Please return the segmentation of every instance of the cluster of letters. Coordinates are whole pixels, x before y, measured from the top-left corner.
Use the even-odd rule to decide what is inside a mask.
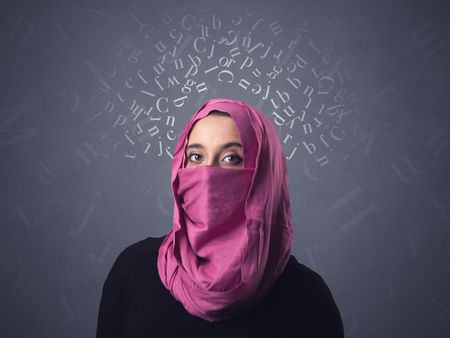
[[[139,154],[151,154],[155,156],[172,156],[174,145],[186,121],[205,99],[212,97],[229,97],[241,99],[254,105],[269,117],[277,129],[288,161],[302,150],[321,166],[328,164],[332,145],[345,139],[350,125],[357,115],[356,103],[358,99],[357,93],[347,88],[350,75],[341,58],[333,55],[332,48],[321,47],[310,36],[310,25],[307,21],[292,29],[284,28],[281,20],[273,20],[261,17],[254,10],[247,10],[244,14],[236,15],[225,13],[221,16],[208,11],[181,13],[178,17],[164,13],[160,18],[160,26],[146,23],[135,6],[129,9],[129,18],[138,24],[135,36],[124,37],[113,46],[113,52],[119,60],[117,66],[105,75],[101,74],[91,61],[87,59],[86,64],[99,81],[99,90],[105,94],[103,112],[98,112],[92,119],[105,115],[115,134],[118,130],[122,136],[113,145],[114,150],[121,149],[127,158],[135,158]]]

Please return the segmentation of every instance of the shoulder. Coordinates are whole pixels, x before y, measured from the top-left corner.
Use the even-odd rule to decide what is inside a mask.
[[[335,302],[330,289],[323,277],[317,272],[298,261],[294,255],[291,255],[288,265],[288,273],[290,276],[292,281],[296,286],[296,293],[302,296],[303,299],[307,299],[319,306],[324,305],[335,308],[336,306]]]
[[[298,261],[294,255],[291,255],[285,270],[286,273],[298,287],[298,289],[313,291],[326,294],[326,295],[330,294],[330,290],[328,286],[322,276],[317,272],[305,265]]]
[[[338,332],[343,333],[343,326],[340,312],[331,291],[324,278],[317,272],[305,265],[299,262],[294,255],[291,255],[285,271],[286,279],[289,280],[290,288],[295,296],[296,301],[302,304],[302,307],[297,307],[300,311],[305,313],[301,314],[310,318],[312,324],[324,330],[329,330],[329,332]],[[329,336],[334,338],[334,335]]]
[[[144,239],[140,240],[125,247],[120,253],[117,258],[118,259],[125,260],[130,259],[136,256],[136,255],[140,255],[144,253],[153,252],[157,252],[165,236],[160,237],[148,237]]]
[[[138,267],[141,262],[146,262],[147,257],[153,255],[157,255],[160,246],[165,236],[160,237],[148,237],[128,245],[119,253],[114,262],[112,266],[108,275],[108,278],[113,279],[119,279],[133,270]]]

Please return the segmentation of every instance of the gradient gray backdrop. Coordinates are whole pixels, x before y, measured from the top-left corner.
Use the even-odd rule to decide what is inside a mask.
[[[199,104],[209,97],[230,97],[244,100],[260,108],[276,125],[288,162],[291,203],[295,227],[293,253],[300,261],[324,276],[342,314],[346,337],[449,337],[450,327],[450,130],[449,13],[446,1],[160,1],[2,1],[0,9],[1,62],[0,67],[0,255],[0,337],[94,337],[102,285],[115,258],[127,246],[146,237],[165,235],[171,226],[172,198],[170,189],[171,155],[178,135]]]

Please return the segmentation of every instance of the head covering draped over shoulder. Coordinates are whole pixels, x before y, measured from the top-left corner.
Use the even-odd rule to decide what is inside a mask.
[[[247,103],[231,99],[216,98],[207,100],[190,119],[179,137],[173,157],[171,181],[174,198],[173,225],[160,246],[158,256],[158,271],[162,283],[190,314],[211,322],[233,318],[251,309],[266,294],[285,268],[291,254],[293,231],[288,184],[288,176],[285,156],[275,128],[265,115]],[[192,168],[183,168],[189,133],[195,122],[214,110],[226,112],[235,120],[243,146],[244,168],[230,169],[203,165]]]

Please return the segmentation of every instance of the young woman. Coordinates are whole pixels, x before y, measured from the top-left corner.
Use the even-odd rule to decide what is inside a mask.
[[[125,248],[114,263],[104,283],[98,317],[97,338],[179,337],[288,337],[344,337],[341,316],[328,287],[320,275],[297,261],[291,253],[293,233],[286,160],[275,129],[267,117],[253,107],[239,100],[223,99],[210,99],[205,102],[189,120],[177,143],[172,164],[171,184],[174,198],[173,224],[169,232],[161,238],[149,237]]]

